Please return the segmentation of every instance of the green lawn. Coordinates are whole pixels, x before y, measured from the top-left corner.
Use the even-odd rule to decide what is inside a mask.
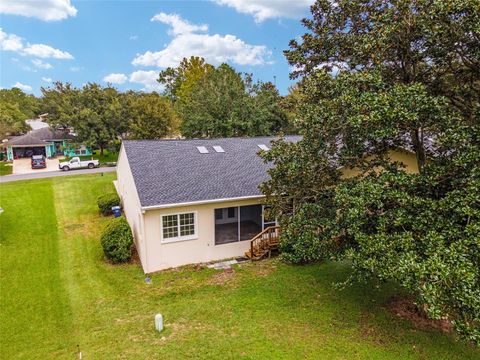
[[[231,273],[192,267],[162,272],[152,276],[152,285],[146,285],[139,265],[112,266],[104,262],[98,239],[100,230],[109,218],[98,217],[95,200],[98,195],[113,190],[114,174],[93,174],[2,184],[0,188],[0,206],[6,210],[0,217],[0,268],[1,272],[0,307],[0,359],[74,359],[79,344],[85,359],[237,359],[479,359],[480,352],[471,346],[438,331],[417,329],[384,309],[383,305],[394,291],[392,285],[376,289],[372,284],[353,286],[341,292],[332,288],[332,282],[344,280],[348,275],[348,265],[332,264],[301,266],[290,266],[276,260],[242,264]],[[160,335],[154,329],[153,316],[159,312],[164,315],[166,328]]]
[[[7,175],[11,174],[13,169],[12,164],[11,162],[0,161],[0,176]]]

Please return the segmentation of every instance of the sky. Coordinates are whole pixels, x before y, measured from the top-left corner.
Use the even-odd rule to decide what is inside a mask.
[[[178,1],[140,1],[0,0],[0,88],[18,87],[27,92],[40,95],[40,88],[51,86],[53,81],[69,82],[78,87],[88,82],[95,82],[105,85],[110,84],[121,90],[162,91],[162,86],[156,82],[159,71],[168,67],[176,67],[183,57],[201,56],[214,66],[226,62],[240,72],[253,73],[255,79],[274,82],[282,94],[288,93],[288,87],[293,83],[289,78],[290,67],[283,54],[290,40],[300,37],[305,31],[299,20],[308,15],[313,0],[232,0]]]

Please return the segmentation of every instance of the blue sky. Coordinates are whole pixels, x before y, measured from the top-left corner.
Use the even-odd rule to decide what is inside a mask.
[[[0,86],[7,89],[15,85],[39,96],[41,86],[48,86],[55,80],[74,83],[77,87],[87,82],[96,82],[106,85],[108,81],[121,90],[132,89],[149,91],[161,89],[155,80],[159,71],[168,66],[175,66],[182,57],[191,55],[204,56],[209,63],[216,65],[226,61],[239,71],[253,73],[255,78],[265,81],[273,81],[275,76],[280,93],[285,94],[292,83],[289,79],[290,68],[283,55],[283,50],[288,49],[288,41],[305,33],[299,20],[307,14],[312,0],[221,0],[199,1],[135,1],[1,0],[0,5],[1,22],[0,43]]]

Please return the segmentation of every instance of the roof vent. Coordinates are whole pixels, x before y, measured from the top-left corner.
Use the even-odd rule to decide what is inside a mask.
[[[208,149],[204,146],[198,146],[196,147],[199,152],[203,154],[209,153]]]
[[[225,152],[223,148],[220,146],[213,146],[213,149],[218,153],[223,153]]]
[[[258,146],[261,150],[268,151],[269,151],[269,148],[264,144],[258,144]]]

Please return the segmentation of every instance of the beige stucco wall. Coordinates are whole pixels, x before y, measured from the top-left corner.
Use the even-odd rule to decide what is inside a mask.
[[[147,255],[147,268],[143,270],[148,273],[160,270],[183,265],[206,262],[241,256],[250,248],[250,241],[243,241],[227,244],[215,245],[215,224],[214,209],[227,207],[260,204],[262,199],[257,199],[241,200],[207,204],[171,208],[155,210],[147,210],[145,213],[145,227]],[[161,215],[183,213],[186,212],[195,212],[197,217],[197,238],[192,240],[187,240],[168,243],[162,243],[161,232]]]
[[[117,164],[117,180],[115,185],[122,200],[124,213],[131,227],[144,272],[149,273],[169,268],[190,264],[206,262],[241,256],[249,249],[250,241],[244,241],[227,244],[215,245],[215,222],[214,209],[258,204],[262,203],[262,198],[255,199],[237,200],[187,206],[174,207],[152,210],[142,210],[134,182],[124,149],[122,146]],[[162,242],[161,229],[161,215],[194,212],[196,216],[196,238],[192,239],[166,243]],[[418,172],[415,155],[410,152],[399,150],[391,150],[390,155],[391,161],[400,161],[404,163],[408,172]],[[344,177],[358,175],[358,169],[341,169]]]
[[[146,273],[146,257],[145,238],[143,222],[144,220],[139,199],[138,196],[131,171],[124,148],[122,145],[117,163],[117,179],[115,183],[115,186],[122,202],[122,206],[124,214],[132,230],[137,251],[141,261],[143,269]]]
[[[413,173],[418,173],[418,167],[416,157],[414,153],[400,149],[397,149],[389,151],[389,157],[392,162],[400,162],[404,164],[406,172]],[[343,168],[339,170],[342,172],[342,177],[347,178],[358,175],[359,171],[357,168]],[[367,160],[372,158],[368,157]]]

